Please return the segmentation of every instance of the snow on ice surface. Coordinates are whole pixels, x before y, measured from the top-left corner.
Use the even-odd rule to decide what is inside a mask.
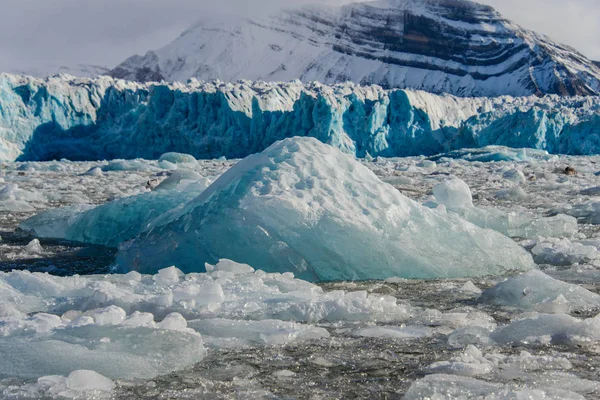
[[[196,158],[240,158],[261,151],[278,140],[293,136],[311,136],[358,156],[384,156],[431,155],[469,147],[499,145],[536,148],[563,154],[599,154],[597,128],[600,120],[598,101],[593,97],[534,97],[462,98],[405,90],[385,90],[377,86],[303,84],[298,82],[274,83],[241,81],[234,83],[191,81],[187,84],[141,84],[104,77],[89,79],[64,76],[42,79],[0,74],[0,101],[2,105],[0,116],[0,161],[67,159],[76,160],[105,160],[141,158],[156,159],[166,152],[185,152]],[[137,168],[135,164],[116,161],[104,168],[110,170]],[[499,152],[495,157],[513,158],[525,155],[529,151]],[[163,165],[177,165],[165,158]]]
[[[383,279],[393,276],[428,278],[476,276],[504,273],[509,270],[527,270],[533,267],[530,256],[510,240],[494,232],[482,230],[455,216],[428,209],[405,197],[391,186],[380,181],[374,174],[351,157],[312,138],[292,138],[276,143],[263,152],[245,159],[228,171],[198,197],[183,207],[177,219],[121,246],[118,260],[122,270],[133,269],[150,273],[173,264],[187,272],[202,271],[204,262],[212,263],[217,258],[228,258],[248,263],[270,272],[292,272],[299,277],[313,281]]]

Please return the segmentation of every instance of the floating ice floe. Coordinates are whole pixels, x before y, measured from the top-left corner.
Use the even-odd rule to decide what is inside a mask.
[[[0,189],[0,212],[32,212],[36,211],[35,205],[41,203],[45,203],[46,201],[45,197],[40,192],[33,192],[19,188],[18,184],[11,183]]]
[[[169,162],[176,165],[179,164],[191,164],[193,165],[197,163],[197,160],[191,155],[182,153],[171,152],[163,154],[159,159],[159,163],[164,161]]]
[[[438,361],[428,367],[424,371],[433,374],[413,383],[404,398],[413,399],[522,399],[584,399],[583,394],[600,390],[600,385],[596,382],[580,378],[567,372],[555,372],[554,370],[568,371],[574,367],[565,357],[550,355],[535,355],[525,351],[515,355],[506,355],[498,353],[485,354],[474,346],[468,346],[463,353],[453,357],[448,361]],[[518,377],[519,384],[513,381]],[[476,377],[486,380],[477,380]]]
[[[162,270],[154,276],[141,275],[135,272],[124,275],[58,277],[46,274],[17,271],[0,274],[0,369],[0,375],[32,379],[52,374],[67,376],[77,369],[91,370],[110,378],[148,378],[192,365],[202,360],[206,352],[204,346],[244,346],[252,344],[284,344],[304,340],[328,338],[330,333],[310,322],[363,321],[402,322],[410,319],[416,310],[387,295],[340,291],[325,292],[320,287],[294,278],[291,274],[270,274],[223,259],[218,265],[209,266],[210,273],[185,275],[174,267]]]
[[[592,199],[576,204],[561,208],[558,211],[572,216],[582,223],[594,224],[596,225],[600,224],[600,199],[596,197],[592,198]]]
[[[567,266],[575,264],[584,264],[582,263],[597,264],[600,262],[600,252],[598,249],[599,243],[594,243],[590,241],[572,241],[565,238],[561,239],[555,238],[537,238],[539,239],[528,241],[521,244],[530,249],[536,263],[541,264],[546,264],[558,266]]]
[[[371,279],[382,279],[394,276],[420,278],[456,277],[498,274],[513,269],[527,270],[533,266],[530,256],[508,239],[494,232],[480,229],[456,216],[428,209],[405,197],[391,186],[382,182],[370,171],[351,157],[312,138],[293,138],[276,143],[262,153],[248,157],[234,166],[198,197],[184,206],[170,223],[160,226],[119,248],[119,265],[123,269],[150,273],[173,264],[187,272],[202,271],[204,262],[214,263],[218,258],[231,258],[271,272],[292,272],[301,278],[313,281]]]
[[[517,307],[524,310],[554,313],[567,313],[600,308],[600,295],[589,291],[579,285],[571,284],[554,279],[540,271],[534,270],[518,276],[510,278],[485,291],[480,298],[479,301],[489,304]]]
[[[580,319],[564,314],[551,314],[534,313],[512,322],[498,329],[491,334],[491,339],[498,343],[505,344],[511,343],[518,344],[535,344],[539,345],[560,344],[573,345],[578,346],[593,343],[600,341],[600,315],[594,318]]]
[[[496,209],[484,209],[473,206],[472,195],[469,186],[463,181],[457,178],[453,178],[438,185],[433,190],[437,203],[444,205],[447,210],[457,214],[466,220],[482,228],[492,229],[510,237],[529,238],[538,236],[555,237],[572,236],[578,232],[577,220],[571,216],[563,215],[557,215],[553,217],[539,217],[529,212],[507,212]]]
[[[85,370],[77,370],[72,372],[68,376],[54,375],[44,376],[37,379],[36,383],[31,383],[20,386],[10,386],[4,387],[0,384],[0,397],[5,400],[16,399],[14,400],[31,399],[51,398],[66,399],[109,399],[116,385],[113,381],[93,371]]]
[[[533,400],[585,400],[585,397],[577,393],[560,388],[547,388],[545,387],[533,389],[527,388],[521,388],[511,385],[505,385],[497,383],[493,383],[468,377],[442,374],[429,375],[413,383],[403,399],[408,400],[455,399],[476,400],[474,399],[497,400],[526,399]]]

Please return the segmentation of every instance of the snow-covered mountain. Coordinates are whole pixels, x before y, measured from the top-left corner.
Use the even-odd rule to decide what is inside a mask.
[[[387,88],[408,88],[466,96],[512,95],[519,96],[536,94],[587,95],[600,93],[600,68],[575,50],[554,42],[547,37],[522,28],[506,19],[492,8],[465,0],[380,0],[373,2],[354,3],[340,7],[304,6],[256,18],[209,19],[201,21],[163,48],[130,58],[111,71],[111,76],[139,81],[184,81],[192,77],[205,80],[219,79],[226,81],[241,79],[276,81],[300,80],[327,83],[350,81],[362,84],[377,84]]]
[[[10,69],[6,72],[19,75],[26,75],[36,77],[43,78],[59,74],[65,74],[80,77],[87,77],[91,78],[109,74],[110,70],[108,67],[103,66],[84,64],[68,65],[52,64],[48,63],[29,67],[15,68]]]

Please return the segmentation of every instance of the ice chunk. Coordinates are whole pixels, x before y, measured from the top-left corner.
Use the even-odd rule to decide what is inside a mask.
[[[44,251],[38,239],[33,239],[33,240],[29,242],[27,246],[25,246],[25,251],[30,254],[38,255],[43,253]]]
[[[495,366],[492,362],[483,357],[482,352],[476,347],[472,345],[468,345],[463,354],[453,358],[449,361],[442,361],[434,363],[427,368],[427,371],[431,373],[436,373],[457,375],[474,377],[487,374],[494,370]]]
[[[433,192],[437,202],[451,209],[469,207],[473,207],[472,194],[470,188],[465,182],[457,178],[441,183],[434,187]]]
[[[496,330],[491,336],[493,340],[499,343],[532,344],[565,344],[580,345],[588,343],[597,343],[600,339],[600,316],[595,318],[591,318],[584,320],[578,319],[565,314],[540,314],[534,313],[527,317],[513,322]]]
[[[507,171],[503,173],[503,178],[517,184],[521,185],[526,183],[526,178],[524,174],[521,170],[516,169],[512,169]]]
[[[142,272],[153,272],[172,264],[186,272],[203,271],[204,262],[213,263],[219,258],[230,258],[268,271],[291,272],[306,280],[383,279],[393,276],[418,278],[475,276],[501,273],[510,269],[528,270],[533,266],[530,256],[510,240],[492,231],[484,231],[456,217],[425,208],[404,196],[392,187],[382,182],[370,171],[356,160],[312,138],[293,138],[276,143],[262,153],[246,158],[223,175],[201,195],[185,206],[177,219],[164,226],[158,227],[121,247],[118,262],[123,270],[138,269]]]
[[[103,174],[102,168],[100,167],[93,167],[83,174],[85,175],[88,176],[102,176]]]
[[[159,159],[159,161],[166,161],[175,164],[196,164],[196,159],[191,155],[182,153],[170,152],[162,155]]]
[[[154,171],[158,169],[150,165],[147,161],[141,160],[113,160],[106,165],[102,167],[102,170],[106,172],[123,171]]]
[[[529,198],[527,194],[521,187],[512,187],[514,188],[503,189],[497,192],[495,195],[496,198],[502,200],[519,201],[523,201]]]
[[[5,335],[0,343],[0,356],[4,360],[0,365],[0,374],[28,378],[35,378],[50,374],[69,375],[73,370],[84,369],[94,370],[110,378],[148,378],[186,367],[202,360],[205,354],[201,338],[195,334],[165,330],[159,330],[142,327],[129,327],[117,325],[101,325],[92,324],[68,329],[58,327],[47,332],[25,335],[23,331],[13,331],[9,336]]]
[[[379,326],[375,327],[362,328],[354,332],[355,336],[363,337],[382,338],[405,339],[414,339],[426,337],[432,335],[435,331],[432,329],[427,327],[413,326]]]
[[[222,259],[214,266],[206,265],[206,270],[227,271],[232,272],[237,274],[241,274],[252,273],[256,270],[250,266],[245,264],[236,263],[230,260]]]
[[[173,266],[160,270],[153,278],[154,281],[160,284],[168,285],[172,285],[179,282],[182,276],[184,275],[182,271]]]
[[[122,308],[114,306],[110,306],[103,309],[97,310],[93,312],[92,317],[95,323],[100,326],[107,325],[119,325],[125,320],[126,316],[126,312]]]
[[[570,206],[565,209],[560,209],[555,211],[563,212],[576,218],[582,223],[594,224],[596,225],[600,224],[600,200],[597,198],[593,198],[589,200],[578,204]]]
[[[522,388],[487,382],[469,377],[439,374],[430,375],[413,383],[405,395],[404,400],[463,399],[468,400],[472,399],[499,400],[523,399],[538,400],[584,400],[585,397],[577,393],[559,388]]]
[[[208,178],[204,178],[194,171],[183,169],[172,172],[170,176],[159,184],[154,190],[172,190],[177,189],[182,182],[185,183],[188,181],[188,183],[197,182],[200,184],[204,185],[204,189],[208,187],[212,183]]]
[[[449,210],[477,226],[487,229],[492,229],[509,237],[528,238],[539,236],[556,237],[571,236],[578,232],[577,219],[566,215],[557,215],[553,217],[538,217],[528,212],[506,212],[496,209],[484,209],[473,206],[470,189],[466,183],[458,178],[438,184],[433,190],[437,203],[442,204]]]
[[[540,271],[534,270],[509,279],[485,291],[478,301],[490,304],[518,307],[525,310],[562,313],[600,308],[600,296],[577,285],[563,282],[552,278]]]
[[[111,380],[93,371],[85,370],[76,370],[69,374],[66,383],[68,388],[77,391],[110,391],[114,389],[115,385]]]
[[[38,378],[37,382],[23,385],[19,387],[12,385],[5,388],[0,385],[0,396],[4,399],[26,400],[27,399],[35,400],[43,398],[70,399],[110,399],[115,386],[114,382],[107,378],[93,371],[87,370],[75,370],[67,377],[56,375],[51,375]]]
[[[222,339],[229,339],[229,343],[257,343],[269,345],[277,345],[290,343],[301,340],[325,338],[329,337],[329,333],[323,328],[291,322],[286,322],[277,320],[245,321],[222,319],[191,320],[188,326],[201,333],[210,343],[209,335],[215,343],[223,344]],[[235,338],[238,342],[232,342]]]
[[[535,261],[540,264],[547,264],[561,266],[566,266],[578,263],[589,263],[600,259],[600,253],[596,246],[590,246],[576,242],[572,242],[567,239],[554,239],[550,238],[543,240],[539,240],[531,250],[533,256]]]
[[[187,325],[187,321],[185,319],[181,314],[177,313],[169,313],[157,326],[162,329],[176,331],[180,331],[184,332],[188,331]]]
[[[121,275],[60,277],[23,271],[0,273],[0,296],[4,309],[3,316],[24,318],[27,313],[54,312],[64,314],[63,322],[73,324],[78,317],[85,318],[85,323],[94,322],[94,314],[109,307],[120,321],[122,313],[113,307],[125,310],[129,316],[122,324],[131,327],[151,325],[155,315],[158,321],[173,312],[181,313],[186,319],[197,319],[209,313],[212,317],[255,319],[276,319],[301,322],[338,321],[347,319],[357,321],[402,322],[410,318],[413,312],[412,307],[397,301],[396,297],[362,291],[348,292],[341,290],[326,292],[318,286],[295,278],[290,274],[268,274],[262,271],[249,272],[251,267],[223,260],[220,265],[230,265],[227,269],[210,268],[212,272],[204,274],[189,274],[183,277],[173,268],[168,275],[143,276]],[[53,324],[62,322],[53,317],[49,320]],[[68,312],[78,309],[78,313]],[[474,323],[473,319],[463,318]]]
[[[38,192],[32,192],[19,188],[19,186],[15,184],[9,184],[0,190],[0,212],[32,212],[37,209],[30,203],[45,203],[46,201],[43,195]]]

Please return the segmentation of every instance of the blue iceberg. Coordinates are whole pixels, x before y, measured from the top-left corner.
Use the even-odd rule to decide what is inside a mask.
[[[120,246],[118,261],[121,269],[150,273],[173,264],[185,272],[203,272],[207,263],[214,263],[223,257],[252,265],[269,272],[292,272],[301,279],[313,281],[382,279],[394,276],[409,278],[444,278],[501,274],[511,270],[528,270],[534,266],[531,256],[513,241],[498,233],[477,227],[452,214],[426,208],[404,196],[391,186],[382,182],[369,170],[353,158],[312,138],[293,138],[275,143],[262,153],[248,157],[229,170],[199,196],[181,208],[164,223]]]

